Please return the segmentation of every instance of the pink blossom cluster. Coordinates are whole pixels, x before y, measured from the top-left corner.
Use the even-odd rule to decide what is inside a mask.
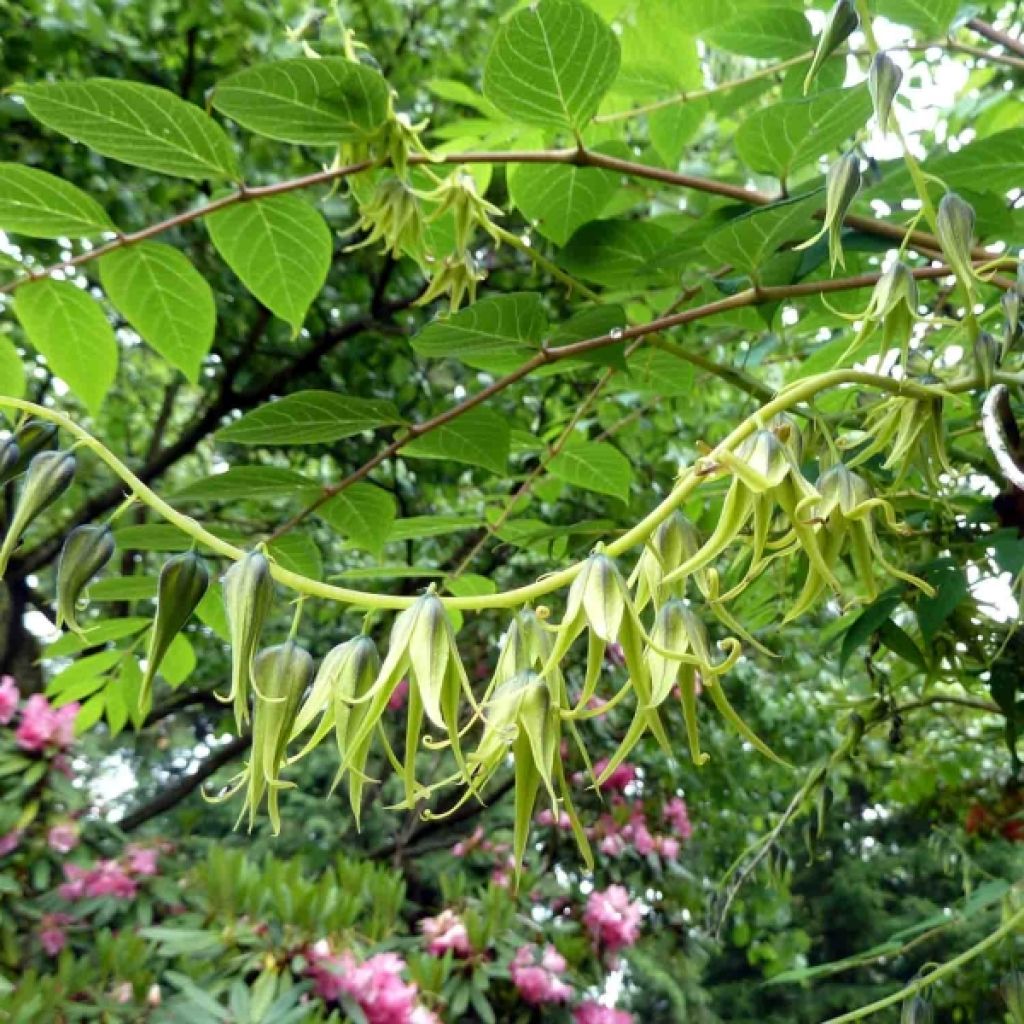
[[[38,936],[44,951],[51,956],[56,956],[65,946],[67,939],[65,926],[73,920],[71,916],[61,913],[44,914],[40,921]]]
[[[663,817],[671,825],[679,839],[684,841],[689,839],[692,835],[693,829],[689,818],[687,805],[681,797],[673,796],[663,808]]]
[[[634,1024],[634,1016],[628,1012],[604,1006],[594,1001],[585,1001],[578,1006],[574,1012],[573,1018],[574,1024]]]
[[[29,752],[56,751],[64,750],[71,745],[74,739],[74,724],[79,708],[78,702],[72,702],[55,709],[42,694],[33,694],[21,705],[19,722],[15,731],[15,741],[21,749]],[[5,725],[11,722],[18,711],[19,695],[15,682],[11,676],[0,677],[0,723]]]
[[[470,956],[471,948],[466,927],[459,915],[451,909],[445,909],[435,917],[429,917],[420,921],[419,926],[427,943],[428,953],[437,956],[442,956],[450,950],[458,957],[464,958]]]
[[[130,843],[125,849],[121,860],[113,859],[102,860],[90,867],[67,863],[63,866],[65,882],[59,886],[58,893],[63,899],[73,902],[83,899],[109,896],[117,899],[130,900],[136,896],[139,878],[152,876],[158,873],[159,848]]]
[[[587,833],[605,856],[618,857],[631,848],[640,856],[657,855],[666,861],[674,860],[681,854],[680,829],[675,829],[676,835],[659,835],[652,832],[643,801],[636,799],[630,806],[623,798],[616,796],[611,799],[612,811],[601,814],[595,824],[587,829]],[[691,832],[688,819],[686,836]],[[671,824],[675,821],[666,814]],[[682,811],[685,815],[685,803]]]
[[[509,887],[515,868],[515,859],[509,853],[511,846],[507,843],[496,843],[487,838],[482,826],[478,826],[470,836],[454,844],[451,849],[452,856],[463,858],[474,852],[493,854],[495,858],[495,864],[491,876],[492,883],[502,887]]]
[[[77,846],[79,841],[79,829],[77,824],[72,820],[57,821],[47,831],[47,844],[54,853],[61,854],[67,854]]]
[[[572,995],[572,988],[560,978],[567,968],[566,960],[550,943],[541,952],[536,946],[524,945],[518,949],[510,965],[510,977],[523,1000],[528,1004],[537,1005],[566,1002]]]
[[[358,1004],[369,1024],[441,1024],[435,1014],[418,1002],[419,992],[416,984],[402,980],[405,961],[395,953],[379,953],[360,963],[350,951],[334,953],[326,940],[321,940],[309,949],[310,971],[317,994],[326,1001],[337,1001],[346,995]]]
[[[631,901],[627,890],[623,885],[614,884],[602,891],[595,891],[590,894],[583,917],[583,922],[596,944],[606,951],[614,952],[633,945],[638,939],[643,908],[639,901]]]

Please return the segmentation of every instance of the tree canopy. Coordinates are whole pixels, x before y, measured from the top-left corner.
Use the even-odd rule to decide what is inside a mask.
[[[902,0],[480,0],[23,2],[0,10],[0,482],[3,486],[0,621],[0,1020],[382,1024],[910,1021],[1024,1021],[1021,739],[1024,645],[1017,631],[1024,528],[1022,187],[1024,42],[1017,7]]]

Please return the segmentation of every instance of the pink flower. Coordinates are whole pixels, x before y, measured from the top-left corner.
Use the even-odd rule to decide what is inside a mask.
[[[678,858],[681,848],[680,841],[672,837],[659,836],[654,840],[656,851],[660,857],[666,860],[674,860]]]
[[[633,945],[639,937],[639,924],[643,911],[639,901],[631,902],[628,891],[621,885],[613,884],[603,891],[595,891],[590,894],[583,918],[584,923],[595,942],[611,952]]]
[[[369,1024],[412,1024],[417,1006],[418,989],[415,984],[404,982],[401,977],[406,963],[394,953],[380,953],[359,964],[350,952],[321,955],[310,949],[315,991],[326,1001],[338,1000],[341,995],[348,995],[358,1003]],[[429,1024],[431,1018],[420,1016]]]
[[[482,826],[477,826],[473,833],[464,840],[460,840],[454,844],[451,850],[452,855],[456,857],[464,857],[477,848],[482,846],[485,841],[485,833]]]
[[[33,752],[41,751],[49,746],[58,749],[69,747],[74,738],[74,722],[79,709],[78,702],[71,702],[58,709],[54,709],[42,694],[32,694],[25,703],[21,712],[21,720],[15,734],[16,741],[22,749]]]
[[[435,917],[429,917],[420,921],[419,927],[428,943],[427,948],[429,953],[436,956],[443,956],[449,949],[458,957],[466,957],[470,955],[471,949],[466,928],[459,915],[450,909],[445,909]]]
[[[408,696],[410,684],[408,678],[405,678],[400,681],[391,695],[387,703],[387,708],[392,711],[397,711],[402,709],[405,705]]]
[[[19,845],[23,832],[21,829],[15,829],[0,837],[0,857],[4,857],[13,852]]]
[[[536,818],[537,824],[543,827],[549,827],[556,826],[560,829],[565,830],[570,830],[572,826],[571,820],[569,814],[564,810],[559,810],[557,821],[556,820],[554,814],[550,808],[544,808],[538,814]]]
[[[621,792],[637,778],[636,768],[626,761],[618,766],[601,785],[602,790],[613,792]],[[598,779],[607,767],[610,759],[602,758],[594,764],[594,776]]]
[[[443,1024],[440,1018],[430,1010],[420,1004],[414,1008],[408,1020],[408,1024]]]
[[[158,861],[159,851],[154,847],[148,847],[130,843],[124,850],[127,870],[132,873],[141,876],[152,876],[158,874]]]
[[[574,1012],[574,1024],[634,1024],[634,1016],[628,1012],[607,1007],[593,1001],[587,1001],[580,1004]]]
[[[626,662],[624,651],[622,645],[614,641],[606,647],[605,654],[605,658],[614,666],[620,668],[625,666]]]
[[[116,860],[103,860],[90,869],[72,864],[65,864],[63,868],[66,881],[58,889],[58,893],[62,898],[72,902],[85,898],[95,898],[110,896],[120,899],[133,899],[137,892],[137,884]]]
[[[47,834],[47,844],[53,852],[61,854],[69,853],[79,842],[79,828],[73,821],[62,821],[51,826]]]
[[[566,970],[566,961],[550,944],[542,951],[540,964],[536,962],[537,947],[525,945],[519,948],[510,966],[510,977],[523,1000],[532,1005],[565,1002],[572,996],[572,988],[557,976]]]
[[[687,805],[682,798],[676,796],[667,802],[663,810],[664,819],[671,824],[677,836],[684,841],[692,836],[692,825],[689,818]]]
[[[44,951],[50,956],[55,956],[64,948],[67,938],[64,926],[72,920],[70,916],[60,913],[43,915],[40,921],[39,939]]]
[[[0,725],[7,725],[14,716],[19,702],[20,696],[15,679],[9,675],[0,676]]]

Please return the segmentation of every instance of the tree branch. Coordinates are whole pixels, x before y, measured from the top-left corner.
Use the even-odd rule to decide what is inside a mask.
[[[1024,57],[1024,42],[1013,37],[981,19],[976,17],[967,20],[967,26],[980,35],[994,43],[1002,46],[1013,54]]]
[[[122,831],[132,831],[146,822],[178,805],[221,768],[247,750],[251,742],[251,736],[245,735],[233,739],[221,747],[201,764],[195,771],[182,777],[178,782],[165,790],[152,800],[125,815],[117,824]]]

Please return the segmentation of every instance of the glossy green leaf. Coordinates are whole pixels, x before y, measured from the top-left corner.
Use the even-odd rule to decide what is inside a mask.
[[[598,217],[618,188],[619,177],[616,173],[594,168],[583,168],[570,165],[524,163],[514,167],[509,176],[509,187],[512,200],[524,216],[534,223],[538,231],[558,245],[564,245],[580,226]]]
[[[510,445],[510,432],[507,419],[491,409],[477,407],[415,440],[402,449],[405,457],[445,459],[482,467],[496,473],[506,472]]]
[[[238,179],[238,169],[231,143],[221,127],[198,107],[161,88],[141,83],[102,78],[95,78],[72,82],[50,82],[19,88],[29,112],[48,127],[86,145],[97,153],[132,165],[175,176],[197,179]]]
[[[307,533],[292,531],[269,544],[270,555],[284,568],[314,579],[322,579],[324,570],[322,558],[315,540]]]
[[[829,90],[805,99],[779,102],[756,112],[743,121],[736,134],[736,148],[741,158],[751,169],[785,179],[795,170],[840,147],[851,139],[867,122],[873,110],[867,86],[862,84],[849,89]]]
[[[508,372],[533,355],[543,340],[548,329],[548,322],[540,296],[533,293],[517,293],[483,299],[452,315],[440,317],[428,324],[411,341],[416,353],[429,358],[455,358],[472,366],[495,372]]]
[[[610,495],[624,500],[628,500],[633,471],[627,458],[608,442],[581,441],[569,444],[551,460],[548,469],[552,476],[575,487]]]
[[[704,243],[705,247],[713,257],[738,269],[750,272],[757,271],[784,243],[802,241],[811,234],[815,222],[812,215],[823,206],[823,193],[819,191],[741,214],[708,236]]]
[[[813,50],[813,38],[809,23],[801,12],[785,8],[763,7],[747,11],[737,17],[722,20],[711,29],[703,33],[703,38],[713,47],[739,55],[762,58],[790,58]]]
[[[237,204],[217,212],[206,219],[208,230],[219,253],[248,289],[275,314],[291,324],[296,332],[301,326],[309,307],[323,286],[331,263],[332,253],[331,233],[319,212],[297,195],[285,194],[256,201]]]
[[[579,0],[541,0],[537,4],[520,10],[499,28],[487,61],[484,74],[484,95],[510,117],[530,124],[567,129],[579,129],[591,118],[618,71],[620,55],[616,36],[600,17]]]
[[[401,422],[401,417],[392,402],[382,400],[357,398],[326,391],[302,391],[263,405],[218,432],[219,440],[242,444],[282,445],[287,444],[310,444],[328,442],[369,430]]]
[[[396,517],[396,503],[393,495],[379,487],[363,482],[357,482],[334,496],[317,510],[317,515],[352,544],[378,556],[389,537]]]
[[[658,259],[659,255],[672,241],[672,233],[662,226],[648,221],[624,220],[591,221],[575,233],[568,245],[562,252],[562,263],[569,272],[590,281],[610,287],[631,287],[663,279],[666,275]]]
[[[664,350],[643,346],[628,359],[628,375],[621,375],[616,382],[622,388],[671,397],[689,395],[693,392],[695,372],[693,365]]]
[[[99,261],[101,283],[110,300],[144,339],[171,364],[182,371],[191,383],[197,382],[202,362],[212,344],[216,326],[216,306],[210,287],[184,254],[171,246],[160,243],[147,242],[110,252]]]
[[[86,292],[70,282],[47,278],[21,286],[16,292],[14,309],[30,343],[45,358],[55,374],[62,378],[93,414],[98,412],[116,377],[118,362],[118,345],[112,328],[100,305]]]
[[[25,368],[22,359],[14,345],[8,338],[0,336],[0,394],[18,398],[24,397],[26,390]]]
[[[222,473],[197,480],[174,493],[171,498],[176,501],[231,501],[289,497],[303,498],[314,496],[319,490],[319,485],[314,481],[291,470],[272,466],[232,466]]]
[[[872,9],[874,13],[899,24],[907,25],[921,33],[927,39],[941,38],[947,33],[959,10],[963,5],[960,0],[875,0]]]
[[[379,73],[368,66],[339,57],[297,58],[256,65],[238,72],[219,82],[212,95],[212,105],[219,111],[253,132],[287,142],[302,144],[334,146],[343,141],[357,140],[373,134],[385,122],[388,112],[388,85]]]
[[[77,238],[117,229],[101,206],[86,193],[55,175],[34,168],[6,162],[0,164],[0,230],[43,238],[71,237]]]

